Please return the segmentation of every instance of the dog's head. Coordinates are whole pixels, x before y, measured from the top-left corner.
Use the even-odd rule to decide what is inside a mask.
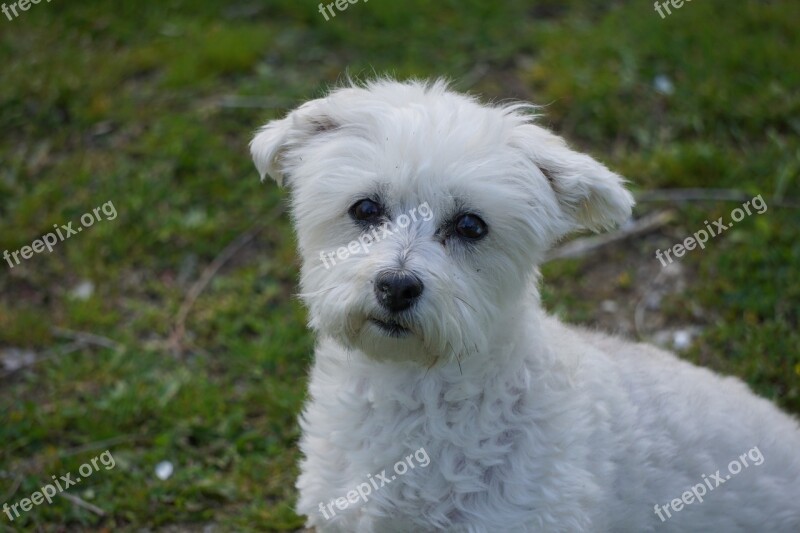
[[[570,150],[561,138],[534,124],[530,105],[485,106],[468,97],[449,91],[443,82],[430,83],[379,81],[364,86],[335,89],[327,97],[305,103],[282,120],[271,121],[258,132],[251,144],[252,155],[262,178],[267,175],[291,189],[292,210],[302,259],[301,291],[310,310],[312,328],[376,359],[413,360],[428,363],[485,351],[497,327],[518,311],[545,250],[565,234],[578,229],[602,230],[622,222],[630,215],[633,199],[620,177],[590,157]]]

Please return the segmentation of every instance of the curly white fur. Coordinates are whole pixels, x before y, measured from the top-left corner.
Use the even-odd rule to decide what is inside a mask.
[[[800,431],[797,422],[732,378],[723,378],[653,347],[566,326],[540,310],[537,267],[548,247],[572,230],[609,228],[628,218],[633,201],[621,178],[593,159],[570,149],[562,139],[535,124],[530,105],[487,106],[448,90],[445,83],[377,81],[338,89],[261,128],[250,146],[258,169],[291,188],[292,210],[302,261],[301,287],[318,340],[308,403],[301,419],[303,434],[298,509],[318,531],[449,531],[646,532],[651,531],[800,532]],[[415,222],[327,269],[319,254],[358,239],[364,231],[347,216],[351,204],[364,198],[380,199],[390,220],[427,201],[435,216]],[[413,307],[393,317],[413,334],[402,338],[389,337],[368,319],[386,317],[372,290],[376,274],[387,269],[412,272],[424,282],[424,292]],[[670,502],[699,481],[757,445],[765,459],[662,523],[653,506]],[[319,504],[326,505],[422,447],[430,457],[430,466],[413,469],[371,494],[368,501],[324,517]],[[490,228],[486,238],[473,244],[442,236],[442,227],[458,213],[478,213]]]

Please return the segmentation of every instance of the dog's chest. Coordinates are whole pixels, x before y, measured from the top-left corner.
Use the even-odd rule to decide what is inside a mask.
[[[569,387],[542,382],[547,373],[527,368],[491,367],[497,374],[470,381],[468,373],[442,376],[434,371],[416,376],[373,371],[371,366],[354,364],[346,366],[315,368],[310,386],[313,399],[304,415],[303,472],[299,483],[304,505],[310,506],[339,497],[367,482],[373,485],[368,501],[346,508],[340,519],[358,522],[398,516],[412,524],[440,524],[445,530],[475,521],[474,510],[492,508],[492,514],[481,519],[488,524],[558,523],[552,496],[566,490],[573,499],[587,499],[595,489],[584,466],[589,447],[575,444],[574,432],[580,428],[583,409],[575,405],[576,396]],[[425,467],[415,458],[415,452],[422,450],[427,458]],[[574,513],[574,506],[564,503],[563,513]],[[360,530],[386,530],[374,527]]]
[[[351,383],[351,390],[341,396],[339,405],[328,404],[331,411],[328,416],[339,418],[341,424],[334,435],[337,441],[333,443],[340,450],[341,480],[344,486],[361,484],[368,476],[379,480],[381,495],[374,499],[394,508],[441,502],[453,493],[477,495],[490,487],[500,489],[510,473],[515,454],[525,448],[526,434],[520,430],[520,422],[525,410],[524,390],[512,386],[488,394],[475,384],[418,383],[399,388],[377,387],[362,380]],[[424,466],[416,458],[423,454],[429,459]]]

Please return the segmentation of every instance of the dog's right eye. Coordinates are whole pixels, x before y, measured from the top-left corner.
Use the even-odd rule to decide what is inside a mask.
[[[488,231],[488,228],[486,224],[481,218],[476,215],[467,213],[459,217],[456,221],[455,226],[455,230],[458,235],[469,240],[477,241],[485,237]]]
[[[349,210],[349,213],[352,218],[357,221],[370,222],[377,222],[383,213],[381,206],[377,203],[369,199],[364,199],[353,204]]]

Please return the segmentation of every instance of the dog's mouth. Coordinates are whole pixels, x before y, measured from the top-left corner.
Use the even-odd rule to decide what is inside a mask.
[[[409,328],[403,326],[398,322],[391,320],[384,321],[370,316],[369,322],[376,326],[383,333],[390,337],[399,338],[409,336],[413,333]]]

